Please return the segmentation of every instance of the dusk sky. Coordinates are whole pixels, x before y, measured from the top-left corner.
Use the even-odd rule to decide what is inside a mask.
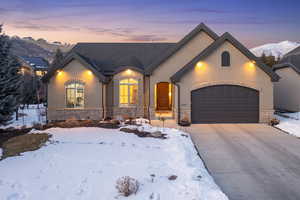
[[[249,48],[266,43],[287,40],[300,42],[300,0],[294,0],[175,0],[111,0],[107,1],[103,0],[87,0],[83,1],[75,0],[66,1],[60,0],[1,0],[0,9],[0,23],[4,23],[4,30],[7,35],[17,35],[22,37],[29,36],[36,38],[44,38],[50,41],[58,41],[71,43],[84,42],[175,42],[179,40],[201,22],[205,23],[218,34],[229,32],[237,38]]]

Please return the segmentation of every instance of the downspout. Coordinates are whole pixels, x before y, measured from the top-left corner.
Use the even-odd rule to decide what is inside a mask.
[[[178,122],[176,123],[180,124],[181,115],[180,108],[180,85],[178,83],[174,82],[172,83],[177,86],[178,90],[178,109],[177,107],[178,111]]]
[[[148,106],[147,104],[148,117],[151,125],[150,109],[150,104],[151,96],[150,98],[151,94],[150,96],[151,92],[150,77],[149,75],[148,77],[148,81],[147,79],[148,83]]]
[[[104,108],[105,110],[104,105],[104,83],[102,83],[102,119],[106,118],[105,117],[105,113],[103,112],[105,111]]]

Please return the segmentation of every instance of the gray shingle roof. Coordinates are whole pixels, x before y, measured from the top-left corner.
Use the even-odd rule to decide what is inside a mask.
[[[144,70],[148,66],[155,60],[163,54],[170,48],[174,47],[176,43],[78,43],[71,51],[75,52],[84,58],[89,62],[93,63],[99,71],[105,75],[109,75],[114,73],[119,67],[130,66],[138,68]]]
[[[296,48],[286,54],[285,54],[283,58],[285,58],[291,55],[299,55],[300,57],[300,46]]]
[[[32,67],[37,70],[40,69],[47,70],[49,66],[48,62],[45,59],[41,57],[31,57],[23,56],[20,58],[26,62],[26,63]]]
[[[300,49],[299,47],[299,51],[290,52],[289,55],[285,55],[280,61],[279,64],[278,64],[273,67],[274,71],[276,71],[276,70],[288,67],[290,67],[296,71],[296,72],[300,74]]]

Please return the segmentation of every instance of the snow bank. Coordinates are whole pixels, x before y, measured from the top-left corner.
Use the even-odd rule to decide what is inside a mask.
[[[299,117],[300,113],[299,112],[297,113],[284,113],[284,115],[286,115],[290,117],[290,118],[283,117],[276,115],[276,119],[277,117],[280,121],[280,122],[276,127],[290,134],[295,135],[295,136],[300,137],[300,122]]]
[[[3,155],[3,151],[1,147],[0,150],[0,160],[2,156]]]
[[[198,155],[188,134],[178,130],[165,128],[163,132],[167,134],[168,139],[140,138],[133,134],[126,133],[116,130],[97,128],[75,128],[69,129],[53,128],[45,131],[53,135],[48,145],[36,151],[24,153],[22,157],[13,157],[0,161],[0,199],[40,200],[41,196],[44,200],[63,199],[79,200],[83,199],[100,200],[123,199],[124,197],[119,196],[116,187],[116,182],[120,177],[129,176],[138,180],[141,185],[136,195],[131,195],[125,199],[132,200],[174,200],[191,200],[195,199],[210,200],[227,200],[227,198],[221,191],[207,171]],[[143,129],[149,131],[163,130],[146,124]],[[177,175],[177,180],[167,180],[170,175]]]

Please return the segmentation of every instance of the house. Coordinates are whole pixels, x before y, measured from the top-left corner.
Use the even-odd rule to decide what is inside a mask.
[[[121,117],[146,117],[152,119],[157,119],[161,116],[178,120],[186,119],[194,123],[247,123],[266,122],[272,118],[273,112],[273,82],[279,81],[279,76],[265,65],[237,40],[227,32],[220,36],[202,23],[193,30],[177,43],[78,43],[66,56],[63,63],[58,68],[50,70],[42,79],[48,84],[48,107],[47,116],[49,121],[64,120],[69,118],[86,119],[93,119],[97,120],[108,117],[116,118]]]
[[[47,73],[49,65],[48,61],[41,57],[34,57],[26,56],[23,56],[19,57],[19,59],[20,61],[22,66],[24,66],[24,69],[31,67],[32,71],[34,71],[34,73],[37,77],[41,78],[42,77]]]
[[[280,81],[274,84],[274,105],[276,109],[288,111],[300,111],[300,54],[300,46],[285,55],[278,64],[273,67],[274,71],[281,77]]]
[[[26,84],[31,83],[28,85],[32,85],[32,89],[36,88],[37,90],[37,97],[39,102],[44,101],[46,98],[46,93],[47,89],[45,84],[41,81],[41,79],[48,71],[49,65],[48,61],[41,57],[40,57],[21,56],[17,58],[21,65],[21,72],[23,76],[23,80],[24,84],[22,86],[23,88]]]

